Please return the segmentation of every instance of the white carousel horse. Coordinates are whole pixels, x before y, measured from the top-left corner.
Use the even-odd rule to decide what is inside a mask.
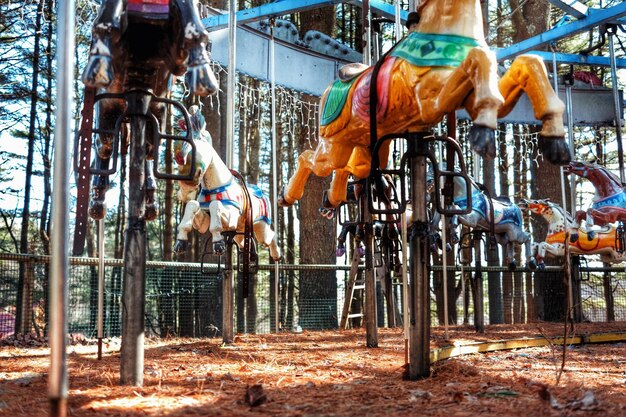
[[[531,249],[531,237],[523,228],[523,220],[520,208],[504,198],[490,198],[481,190],[475,182],[471,180],[471,212],[465,215],[453,215],[449,222],[450,233],[454,242],[459,240],[456,230],[458,222],[470,228],[487,232],[491,232],[491,222],[493,221],[493,230],[497,243],[505,247],[506,253],[505,263],[513,270],[516,266],[514,248],[513,243],[524,245],[527,259],[525,264],[533,270],[537,265]],[[466,188],[462,177],[454,177],[453,202],[456,209],[467,209]],[[493,218],[491,216],[493,204]]]
[[[533,244],[533,251],[536,255],[539,267],[543,268],[545,255],[563,256],[565,251],[565,241],[566,237],[564,221],[567,217],[571,239],[567,242],[570,253],[582,255],[600,255],[603,262],[612,263],[618,263],[626,260],[626,254],[619,251],[616,246],[617,236],[617,224],[608,224],[597,230],[590,230],[586,227],[579,226],[570,215],[560,206],[546,199],[537,200],[523,199],[518,203],[521,208],[543,217],[549,224],[545,241]]]
[[[250,206],[247,206],[244,189],[216,152],[206,134],[196,134],[195,130],[202,132],[205,126],[204,120],[199,110],[193,106],[190,111],[194,143],[196,147],[196,163],[193,169],[197,172],[193,181],[179,181],[178,200],[186,204],[182,220],[178,226],[177,242],[174,249],[176,253],[185,252],[188,241],[188,235],[192,228],[203,234],[208,231],[212,234],[213,249],[216,254],[224,254],[226,246],[222,233],[226,231],[236,231],[235,242],[241,247],[244,237],[246,210],[252,210],[253,230],[255,239],[269,249],[271,258],[278,260],[282,257],[275,239],[275,232],[271,229],[270,202],[257,185],[246,184],[250,197]],[[186,174],[191,168],[190,144],[180,141],[176,145],[174,158],[179,165],[179,173]],[[198,184],[201,188],[198,194]]]

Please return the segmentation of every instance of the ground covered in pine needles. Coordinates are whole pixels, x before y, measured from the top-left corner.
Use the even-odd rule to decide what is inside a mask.
[[[432,377],[419,381],[402,380],[405,358],[403,333],[400,329],[379,329],[379,348],[366,348],[364,329],[357,330],[238,336],[234,344],[222,347],[220,339],[156,339],[146,341],[144,387],[119,386],[119,339],[106,340],[104,359],[97,360],[97,347],[90,341],[75,339],[68,349],[70,385],[68,406],[70,416],[239,416],[244,415],[305,416],[626,416],[626,343],[573,346],[567,347],[565,368],[557,385],[562,356],[561,346],[540,347],[461,356],[432,364]],[[0,414],[11,416],[48,416],[47,383],[49,351],[41,339],[8,339],[0,342]],[[487,326],[485,335],[478,335],[469,328],[455,327],[450,328],[450,342],[445,341],[443,329],[433,328],[432,347],[483,340],[559,336],[563,334],[563,325],[541,323],[521,326]],[[626,331],[626,322],[611,324],[583,324],[576,327],[576,334]]]

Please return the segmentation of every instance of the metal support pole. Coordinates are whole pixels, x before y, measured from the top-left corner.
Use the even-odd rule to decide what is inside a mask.
[[[573,130],[572,103],[572,87],[570,83],[565,86],[566,119],[568,130],[568,140],[571,151],[575,153],[574,140]],[[570,212],[573,213],[575,212],[576,202],[576,189],[575,185],[576,183],[575,174],[569,174],[570,192]]]
[[[105,276],[104,253],[105,248],[104,239],[104,219],[100,219],[98,222],[98,257],[99,261],[98,268],[98,288],[97,311],[97,328],[98,350],[98,359],[102,360],[102,351],[103,327],[104,301],[104,286]]]
[[[276,98],[275,91],[276,87],[275,80],[275,50],[274,27],[273,22],[270,27],[271,32],[269,54],[269,68],[271,91],[271,124],[272,146],[272,186],[273,190],[272,195],[272,210],[276,220],[274,223],[274,231],[277,237],[279,232],[278,227],[278,184],[278,174],[280,170],[278,164],[277,158],[278,148],[278,141],[276,129]],[[274,291],[274,320],[275,326],[274,331],[278,333],[279,327],[279,293],[280,261],[274,262],[274,276],[275,274],[273,293]]]
[[[52,221],[51,236],[51,257],[49,291],[49,315],[50,331],[49,335],[50,351],[50,363],[48,379],[48,395],[50,407],[50,417],[67,417],[68,374],[66,346],[68,289],[66,280],[69,269],[69,198],[70,166],[69,162],[72,119],[73,78],[74,68],[73,53],[74,55],[75,0],[62,0],[59,5],[58,13],[57,84],[57,99],[54,160]]]
[[[475,276],[473,284],[474,310],[474,319],[476,332],[482,334],[485,332],[484,315],[484,294],[482,270],[482,264],[481,241],[480,237],[475,239],[474,245],[475,267],[476,267]]]
[[[430,298],[429,290],[430,286],[428,264],[429,260],[428,245],[426,230],[419,230],[426,228],[428,220],[426,210],[426,195],[424,188],[426,181],[426,157],[416,154],[415,150],[416,146],[426,146],[423,142],[418,144],[419,138],[413,138],[409,142],[409,151],[411,155],[411,198],[413,211],[412,216],[413,231],[410,238],[410,279],[411,297],[410,301],[411,319],[409,330],[409,362],[407,378],[413,380],[429,376],[430,370]]]
[[[395,10],[394,8],[395,16],[395,28],[394,26],[395,41],[398,42],[401,40],[402,36],[402,32],[401,11],[401,0],[395,0]]]
[[[368,208],[368,204],[362,204],[365,225],[365,233],[364,242],[366,250],[365,261],[365,313],[366,335],[366,343],[367,347],[378,347],[378,324],[377,303],[376,278],[374,264],[374,242],[372,218]],[[367,197],[363,196],[362,200]]]
[[[229,0],[229,21],[228,41],[229,45],[227,83],[226,136],[226,148],[225,163],[227,167],[232,168],[233,166],[234,127],[235,121],[235,109],[236,75],[236,40],[237,20],[236,16],[237,8],[237,4],[236,0]]]
[[[402,259],[402,267],[401,271],[402,281],[402,296],[403,318],[403,327],[405,342],[405,363],[408,363],[409,339],[409,293],[408,270],[409,257],[408,254],[408,236],[407,227],[408,225],[406,212],[402,212],[401,219]]]
[[[367,65],[371,65],[372,63],[371,27],[371,16],[370,5],[369,0],[362,0],[362,17],[363,39],[363,63]]]
[[[607,27],[609,42],[609,46],[611,69],[611,73],[612,87],[614,102],[615,123],[618,154],[620,181],[623,185],[625,181],[624,164],[624,158],[622,136],[622,131],[621,108],[619,94],[619,87],[617,73],[617,69],[614,43],[614,39],[616,27],[614,26],[609,26]]]
[[[128,107],[131,123],[131,131],[129,181],[129,198],[125,244],[122,307],[122,327],[120,384],[125,385],[143,386],[144,354],[145,302],[145,279],[146,241],[145,199],[146,123],[151,96],[139,92],[127,94]]]
[[[222,287],[223,303],[222,332],[224,344],[230,344],[234,342],[234,279],[232,259],[233,244],[230,238],[227,243],[227,250],[225,256],[225,264],[223,274],[223,283]]]

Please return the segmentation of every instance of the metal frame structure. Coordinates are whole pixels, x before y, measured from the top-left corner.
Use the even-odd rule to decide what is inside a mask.
[[[67,286],[65,279],[69,261],[68,235],[69,169],[66,159],[70,134],[71,83],[70,78],[74,64],[72,56],[73,42],[74,0],[66,0],[60,2],[59,21],[59,39],[65,40],[58,46],[57,57],[59,69],[57,73],[57,97],[59,102],[55,138],[53,226],[52,231],[52,260],[50,280],[50,307],[51,325],[50,332],[51,360],[48,393],[51,408],[50,414],[54,416],[66,416],[67,380],[66,347],[65,335],[67,331]],[[562,9],[577,20],[562,24],[541,34],[509,47],[497,50],[498,61],[503,61],[539,47],[608,23],[626,23],[626,2],[606,9],[590,9],[578,1],[546,0]],[[234,29],[236,25],[342,3],[366,7],[374,13],[389,18],[396,18],[397,8],[392,4],[377,0],[280,0],[254,8],[234,12],[235,2],[231,0],[230,13],[212,17],[202,20],[208,30],[213,31],[230,26],[231,34],[228,39],[234,44]],[[580,57],[555,53],[552,60],[563,59],[562,63],[611,66],[614,72],[617,66],[626,67],[625,60],[612,58],[607,62],[604,57]],[[411,353],[413,362],[421,362],[424,351]],[[419,364],[418,375],[427,369],[428,362]],[[424,322],[422,333],[427,334],[430,323]],[[400,11],[400,20],[406,21],[407,11]],[[229,61],[233,65],[236,52],[232,51]],[[420,340],[420,346],[424,347],[424,340]]]

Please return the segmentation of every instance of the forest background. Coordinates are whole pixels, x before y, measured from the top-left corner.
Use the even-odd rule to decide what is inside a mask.
[[[52,0],[0,0],[0,234],[0,253],[49,255],[49,242],[55,97],[56,2]],[[560,203],[562,198],[559,169],[543,161],[536,148],[536,127],[527,125],[500,125],[497,134],[503,137],[496,160],[475,163],[470,151],[466,153],[473,176],[485,184],[494,195],[505,195],[516,201],[523,197],[547,198]],[[236,121],[233,167],[241,172],[247,182],[258,184],[271,196],[272,154],[270,135],[269,84],[239,74],[237,78]],[[322,192],[329,184],[330,178],[311,178],[300,204],[274,214],[279,242],[287,264],[325,264],[348,263],[335,255],[336,224],[318,215]],[[562,286],[559,276],[534,274],[489,273],[490,323],[508,323],[561,318],[541,307],[542,289]],[[564,19],[564,13],[546,0],[482,1],[488,42],[493,47],[505,47],[546,31]],[[316,146],[318,97],[280,88],[277,92],[278,187],[293,173],[299,152]],[[339,4],[284,17],[296,26],[301,37],[310,29],[323,32],[357,51],[363,50],[361,8],[351,5]],[[159,181],[158,198],[161,212],[157,220],[148,224],[149,260],[174,261],[173,247],[176,225],[182,211],[176,199],[176,185],[171,181]],[[215,69],[221,84],[219,95],[204,99],[187,96],[182,82],[176,84],[172,97],[188,105],[200,104],[215,147],[223,157],[226,152],[226,69],[216,64]],[[105,222],[107,239],[106,256],[122,259],[126,198],[126,161],[122,159],[108,198],[109,207]],[[77,0],[77,13],[73,111],[76,133],[79,129],[83,90],[79,75],[86,61],[92,22],[98,12],[99,2]],[[575,129],[576,159],[598,162],[612,168],[617,166],[614,128],[586,126]],[[296,285],[300,300],[336,298],[336,275],[329,273],[308,278],[303,273]],[[599,44],[602,33],[595,30],[557,42],[552,48],[560,52],[579,53]],[[545,235],[546,223],[529,217],[525,220],[535,239]],[[97,257],[95,222],[90,222],[86,256]],[[437,303],[437,317],[442,315],[442,279],[435,273],[433,288]],[[576,68],[595,73],[606,87],[611,87],[613,81],[607,68]],[[201,237],[196,235],[185,260],[198,261],[202,251]],[[450,280],[448,293],[453,305],[460,295],[460,281]],[[611,7],[621,0],[583,1],[588,7]],[[226,0],[200,1],[203,5],[224,11],[229,4]],[[497,265],[501,257],[497,248],[486,252],[487,263]],[[238,9],[252,8],[269,1],[239,0]],[[391,45],[392,29],[386,28],[380,35],[385,49]],[[608,56],[607,44],[592,50],[590,54]],[[20,292],[28,290],[21,272],[19,281],[14,283]],[[462,141],[468,124],[459,123],[459,136]],[[617,57],[626,56],[623,44],[618,42]],[[570,73],[569,65],[556,68],[560,75]],[[581,205],[591,197],[581,191],[579,199]],[[405,0],[401,6],[407,11],[410,2]],[[451,320],[456,319],[457,311],[451,311]],[[75,197],[76,187],[72,182],[71,191]]]

